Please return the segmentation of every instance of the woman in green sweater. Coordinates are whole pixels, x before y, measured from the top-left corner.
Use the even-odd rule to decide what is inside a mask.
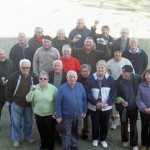
[[[42,71],[39,76],[39,84],[35,85],[36,86],[31,86],[30,92],[27,94],[26,99],[29,102],[33,102],[33,109],[35,116],[37,127],[40,135],[41,141],[41,143],[40,150],[49,149],[47,150],[52,150],[54,149],[54,145],[55,139],[54,140],[55,132],[55,121],[52,116],[55,112],[55,99],[57,92],[57,88],[48,82],[49,77],[47,73],[44,71]]]

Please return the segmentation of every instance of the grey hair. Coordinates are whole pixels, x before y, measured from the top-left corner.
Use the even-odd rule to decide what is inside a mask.
[[[44,75],[45,77],[46,75],[49,80],[49,76],[47,72],[45,71],[41,71],[39,75],[39,77],[43,75]]]
[[[87,68],[89,72],[90,71],[91,73],[91,66],[88,64],[82,64],[81,67],[81,69]]]
[[[26,59],[22,59],[21,61],[20,59],[19,66],[21,67],[23,63],[27,63],[29,66],[30,67],[31,67],[31,63],[30,60]]]
[[[71,70],[67,72],[67,77],[68,77],[72,74],[73,74],[77,77],[78,77],[77,72],[73,70]]]
[[[96,65],[96,67],[99,65],[104,65],[108,70],[108,65],[106,61],[104,60],[99,60]]]
[[[5,52],[6,54],[6,51],[5,50],[0,48],[0,52]]]
[[[136,37],[132,37],[129,39],[129,43],[132,41],[136,41],[138,44],[138,39]]]
[[[63,64],[61,60],[55,60],[53,61],[53,65],[54,67],[54,63],[60,63],[63,67]]]
[[[64,45],[63,46],[62,51],[67,50],[69,50],[71,53],[72,50],[70,45],[66,44]]]

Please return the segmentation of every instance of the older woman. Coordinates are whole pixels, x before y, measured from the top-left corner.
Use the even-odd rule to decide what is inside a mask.
[[[63,64],[63,68],[66,73],[71,70],[73,70],[77,72],[77,74],[79,74],[81,70],[80,62],[75,57],[71,56],[71,50],[72,52],[70,45],[64,45],[62,49],[62,57],[59,59],[61,60]]]
[[[31,86],[30,92],[27,94],[26,99],[29,102],[33,102],[33,108],[35,116],[37,127],[40,135],[41,141],[41,145],[40,150],[48,149],[49,150],[53,150],[54,148],[54,144],[55,126],[55,121],[52,117],[55,111],[55,97],[57,93],[57,88],[48,82],[49,78],[48,74],[44,71],[42,71],[39,75],[39,84],[35,85],[36,86]]]
[[[94,146],[98,146],[98,141],[100,140],[101,145],[105,148],[108,146],[106,140],[108,132],[108,128],[111,111],[113,103],[116,97],[116,92],[114,83],[114,79],[107,73],[107,65],[106,61],[102,60],[100,60],[96,65],[96,69],[97,71],[88,78],[87,83],[86,92],[87,90],[88,107],[90,110],[92,126],[92,137],[93,141],[92,145]]]
[[[138,91],[136,98],[136,103],[140,111],[141,121],[142,130],[141,131],[141,144],[142,142],[141,150],[150,150],[150,69],[149,69],[145,70],[145,71],[143,75],[143,79],[144,81],[139,84]]]

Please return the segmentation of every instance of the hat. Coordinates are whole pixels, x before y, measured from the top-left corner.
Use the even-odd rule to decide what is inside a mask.
[[[118,51],[122,53],[123,51],[121,49],[120,45],[114,45],[113,48],[113,52],[114,52]]]
[[[42,32],[43,32],[43,28],[39,27],[36,27],[34,31],[35,33]]]
[[[46,39],[52,41],[52,39],[49,35],[45,35],[44,37],[43,35],[43,39]]]
[[[122,71],[129,72],[133,72],[133,69],[131,65],[125,65],[122,67]]]

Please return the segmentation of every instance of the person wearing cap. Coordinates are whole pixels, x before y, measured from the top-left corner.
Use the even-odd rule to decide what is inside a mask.
[[[69,37],[72,41],[72,43],[74,43],[76,48],[83,48],[85,39],[86,37],[90,36],[91,32],[90,29],[89,29],[85,26],[85,22],[83,18],[78,18],[76,24],[76,28],[74,28],[74,29],[70,31],[69,36]]]
[[[84,42],[84,47],[80,49],[73,49],[72,52],[72,56],[73,56],[78,59],[81,65],[84,64],[89,64],[91,67],[91,74],[95,72],[96,70],[96,64],[99,60],[104,59],[106,61],[108,61],[109,60],[111,55],[109,47],[107,45],[103,45],[103,47],[104,51],[100,50],[96,50],[95,42],[94,41],[92,37],[86,37],[85,41]]]
[[[129,143],[128,125],[128,121],[130,121],[130,146],[131,146],[133,150],[138,150],[138,146],[137,148],[138,142],[138,134],[136,122],[137,122],[138,110],[135,100],[137,93],[138,86],[141,81],[141,77],[138,75],[133,73],[133,69],[131,65],[124,65],[122,68],[122,73],[118,79],[117,80],[116,86],[117,88],[117,97],[119,97],[123,98],[125,102],[121,103],[122,104],[115,103],[116,107],[116,110],[119,111],[120,118],[121,122],[121,134],[122,146],[125,148],[127,148]],[[127,119],[122,119],[122,117],[123,116]]]
[[[110,29],[108,25],[103,25],[101,29],[101,34],[96,33],[96,29],[97,23],[95,23],[91,28],[91,37],[93,37],[94,41],[96,44],[96,49],[100,49],[103,50],[102,47],[103,42],[105,42],[109,47],[110,49],[111,47],[111,46],[114,40],[110,35],[109,33]],[[100,41],[101,40],[103,41]]]
[[[46,71],[48,73],[53,70],[53,61],[59,59],[60,55],[58,50],[56,48],[52,47],[52,38],[50,36],[46,35],[44,36],[43,37],[42,42],[43,46],[37,49],[33,58],[33,72],[38,76],[41,71]]]
[[[19,70],[19,63],[21,59],[26,59],[30,60],[31,64],[31,71],[33,68],[33,57],[35,52],[33,47],[28,44],[27,38],[25,33],[24,32],[20,32],[18,35],[18,43],[13,46],[10,51],[9,55],[9,59],[11,59],[13,61],[14,65],[15,72],[17,70]]]
[[[40,47],[42,46],[43,30],[43,28],[41,27],[36,27],[34,30],[34,36],[30,39],[28,43],[29,43],[30,47],[31,45],[35,51]]]
[[[123,57],[124,57],[130,60],[134,68],[136,74],[142,75],[142,74],[147,67],[148,65],[148,57],[145,51],[141,49],[138,45],[138,39],[134,37],[132,37],[131,39],[130,37],[129,44],[129,49],[123,53]]]
[[[113,45],[118,45],[119,45],[122,52],[123,52],[129,49],[129,29],[127,28],[122,28],[120,34],[121,35],[120,38],[119,38],[116,40],[114,40]],[[112,47],[112,52],[113,50],[113,46]]]
[[[70,45],[72,43],[70,39],[65,36],[65,30],[63,29],[58,29],[57,33],[55,38],[53,38],[52,43],[53,47],[55,47],[59,52],[61,57],[62,53],[62,49],[63,45],[68,44]]]
[[[117,80],[121,74],[122,72],[122,67],[125,65],[131,65],[133,67],[131,62],[127,59],[123,57],[122,56],[122,52],[120,48],[120,46],[116,45],[114,48],[113,54],[113,58],[111,59],[107,62],[109,67],[109,71],[110,75],[115,79],[113,80]],[[111,129],[116,129],[117,127],[120,123],[119,114],[117,110],[116,112],[115,105],[113,105],[112,113],[111,120],[112,118],[111,125]]]
[[[90,112],[92,125],[92,141],[93,139],[92,145],[95,147],[99,146],[98,145],[99,139],[101,144],[103,148],[107,148],[108,146],[106,139],[107,141],[108,130],[110,115],[112,110],[112,106],[116,98],[116,93],[115,82],[113,78],[107,73],[108,65],[106,61],[104,60],[99,60],[96,65],[96,72],[89,76],[88,80],[87,78],[86,89],[88,104],[88,108]]]

